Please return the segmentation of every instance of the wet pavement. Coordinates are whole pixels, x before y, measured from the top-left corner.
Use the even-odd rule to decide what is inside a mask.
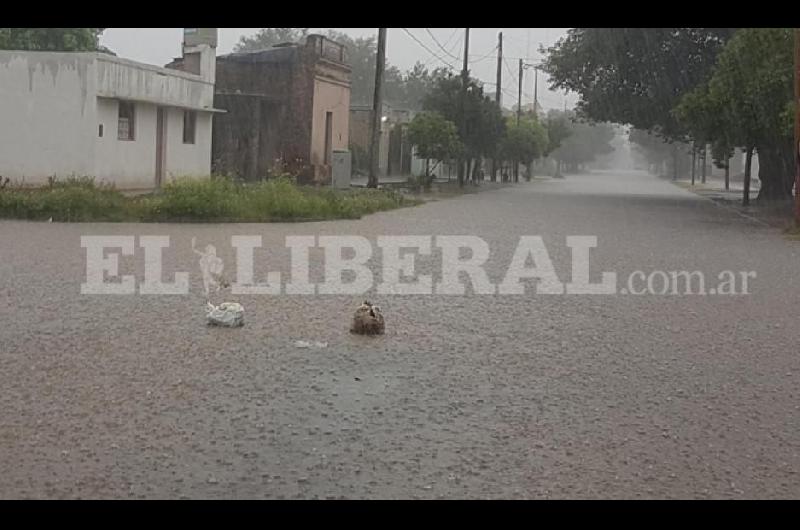
[[[517,185],[347,221],[302,224],[176,225],[0,222],[0,498],[783,498],[800,496],[800,243],[670,183],[647,175],[603,173]],[[519,295],[407,296],[227,296],[246,307],[246,325],[239,329],[206,327],[201,278],[189,240],[215,245],[229,273],[236,269],[231,235],[261,235],[268,250],[256,253],[256,278],[265,279],[267,270],[289,271],[285,235],[383,235],[480,235],[493,250],[486,268],[492,282],[502,280],[520,235],[542,235],[561,281],[569,281],[571,266],[567,235],[597,235],[600,246],[592,252],[593,282],[601,271],[617,271],[621,283],[635,270],[701,270],[711,277],[726,269],[757,272],[747,296]],[[190,296],[81,296],[86,264],[80,236],[101,234],[170,235],[173,245],[164,251],[165,280],[176,270],[191,272]],[[351,336],[349,317],[364,297],[380,305],[387,320],[385,337]],[[142,278],[143,250],[120,258],[120,272]],[[436,250],[431,257],[417,256],[417,271],[440,276]],[[327,348],[297,348],[297,340],[327,342]],[[312,252],[312,279],[321,279],[321,260]],[[380,261],[370,263],[380,278]]]

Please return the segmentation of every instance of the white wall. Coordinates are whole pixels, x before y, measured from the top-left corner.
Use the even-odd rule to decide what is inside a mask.
[[[176,108],[169,108],[167,114],[167,146],[165,182],[172,178],[185,176],[196,177],[205,177],[210,175],[211,169],[211,139],[212,113],[197,112],[195,139],[195,144],[183,144],[183,120],[184,110]]]
[[[33,185],[45,184],[50,176],[94,176],[97,181],[114,183],[119,189],[149,189],[155,185],[157,104],[167,106],[167,142],[165,175],[207,176],[210,172],[211,148],[211,112],[197,111],[196,144],[183,144],[183,111],[170,105],[210,108],[213,104],[213,85],[193,75],[93,53],[67,53],[0,51],[0,176]],[[148,100],[135,103],[135,139],[131,141],[118,140],[118,98]],[[103,136],[99,137],[99,127],[103,124]]]
[[[94,54],[0,51],[0,175],[29,184],[44,184],[50,176],[92,175],[97,121],[95,101],[96,75],[94,65]]]
[[[118,140],[118,99],[97,98],[98,122],[104,124],[104,134],[102,138],[97,137],[97,130],[93,131],[97,146],[96,151],[95,174],[97,181],[111,182],[121,189],[140,189],[153,187],[155,183],[156,143],[156,105],[142,103],[135,103],[134,141]]]
[[[100,122],[104,124],[104,138],[98,138],[97,157],[95,173],[98,181],[113,182],[119,189],[145,189],[155,186],[157,105],[135,102],[135,141],[118,140],[118,100],[103,98],[98,98],[98,114]],[[211,113],[197,112],[195,144],[183,144],[183,110],[168,106],[165,110],[166,130],[166,154],[164,183],[176,177],[208,177],[211,170]]]

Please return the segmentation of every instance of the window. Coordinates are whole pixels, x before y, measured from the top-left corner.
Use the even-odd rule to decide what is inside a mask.
[[[184,111],[183,132],[183,144],[195,144],[196,118],[196,111],[188,111]]]
[[[118,140],[133,141],[135,138],[135,106],[133,102],[119,101],[118,122]]]

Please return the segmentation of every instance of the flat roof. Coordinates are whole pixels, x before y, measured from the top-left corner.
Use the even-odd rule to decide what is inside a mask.
[[[121,97],[114,95],[108,95],[98,94],[97,98],[112,99],[152,104],[164,107],[170,107],[196,111],[214,113],[227,113],[227,110],[210,107],[203,107],[188,105],[177,104],[172,102],[166,103],[162,99],[148,98],[126,97]]]
[[[139,62],[114,56],[100,52],[90,52],[96,54],[98,60],[111,63],[115,63],[136,68],[155,72],[163,75],[167,75],[212,85],[215,84],[205,80],[200,76],[180,70],[172,69]]]

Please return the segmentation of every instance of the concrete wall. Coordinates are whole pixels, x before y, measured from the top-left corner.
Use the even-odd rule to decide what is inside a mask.
[[[332,150],[341,149],[348,149],[349,139],[349,114],[350,87],[322,80],[316,79],[314,89],[311,147],[311,163],[315,165],[324,165],[325,158],[326,113],[332,112]]]
[[[214,85],[195,75],[176,70],[157,67],[106,55],[99,54],[97,61],[97,95],[103,97],[127,99],[173,106],[211,109],[213,105]]]
[[[112,182],[120,189],[147,189],[156,186],[157,112],[159,107],[165,108],[166,132],[166,145],[164,167],[164,182],[175,176],[188,176],[201,177],[210,175],[211,145],[211,112],[197,111],[195,144],[183,144],[183,115],[185,107],[209,109],[213,107],[214,88],[212,84],[193,74],[143,64],[114,57],[99,55],[97,63],[98,109],[98,121],[104,124],[105,137],[99,138],[94,172],[98,180]],[[119,99],[133,100],[135,107],[135,137],[134,141],[118,140],[117,131]]]
[[[98,181],[113,182],[119,189],[146,189],[155,186],[156,158],[156,146],[157,106],[145,103],[135,103],[135,137],[134,141],[118,140],[117,133],[119,100],[98,97],[98,121],[104,125],[104,136],[97,139],[95,174]],[[164,183],[177,176],[204,177],[211,174],[211,113],[197,112],[195,144],[183,144],[183,109],[168,106],[165,110],[166,130],[166,154]]]
[[[0,175],[29,184],[44,184],[50,176],[92,175],[94,170],[95,139],[97,135],[95,95],[96,78],[93,54],[0,51]]]
[[[93,176],[100,182],[110,182],[122,189],[152,188],[155,184],[156,128],[157,105],[201,108],[211,108],[213,103],[213,86],[196,76],[95,53],[64,53],[0,51],[0,175],[32,185],[45,184],[50,176]],[[211,112],[197,111],[196,144],[183,144],[183,109],[169,106],[167,113],[167,149],[165,175],[205,176],[210,173],[211,145]],[[118,140],[118,98],[135,100],[135,139],[131,142]],[[103,129],[102,138],[99,133],[100,124]]]
[[[165,172],[165,182],[174,177],[205,177],[211,175],[212,114],[204,112],[196,112],[195,144],[183,144],[183,120],[184,110],[176,108],[169,108],[166,115],[167,123],[167,150]]]
[[[114,99],[97,98],[98,120],[104,127],[104,134],[102,138],[97,138],[95,169],[94,173],[98,181],[111,182],[121,189],[141,189],[155,186],[156,148],[156,105],[135,102],[135,139],[131,141],[118,140],[118,113],[119,101]]]

